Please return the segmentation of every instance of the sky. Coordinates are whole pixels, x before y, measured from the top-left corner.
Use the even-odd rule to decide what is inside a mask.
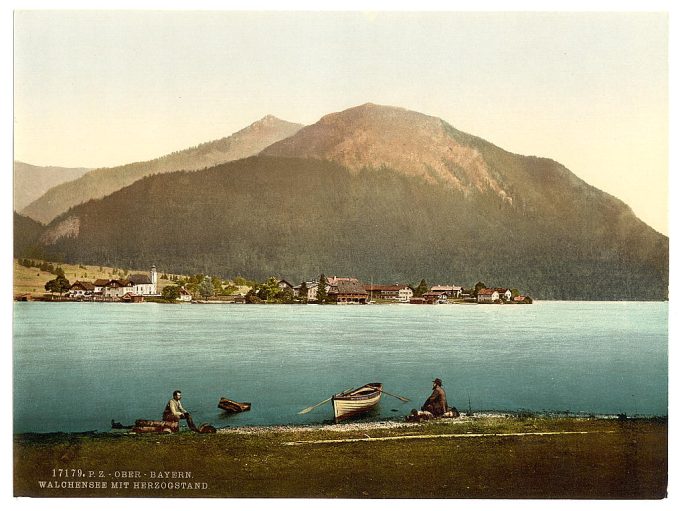
[[[440,117],[458,129],[483,138],[511,152],[554,158],[587,182],[625,201],[645,223],[668,235],[668,14],[640,12],[355,12],[19,11],[14,12],[14,159],[33,164],[93,168],[142,161],[232,134],[267,114],[310,125],[323,115],[368,102],[398,106]]]

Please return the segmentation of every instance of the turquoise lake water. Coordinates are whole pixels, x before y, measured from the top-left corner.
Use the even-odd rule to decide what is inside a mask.
[[[385,395],[371,418],[404,417],[430,394],[433,377],[441,377],[451,405],[467,411],[469,398],[473,410],[521,410],[603,414],[666,415],[668,404],[668,303],[655,302],[538,302],[530,306],[436,305],[336,306],[55,303],[14,303],[14,432],[108,431],[111,419],[131,425],[137,418],[159,419],[173,389],[182,389],[184,406],[193,413],[197,423],[209,422],[218,427],[271,424],[320,423],[333,419],[330,402],[303,416],[296,412],[342,390],[369,382],[382,382],[386,391],[413,399],[408,404]],[[221,396],[253,403],[251,412],[228,416],[216,407]]]

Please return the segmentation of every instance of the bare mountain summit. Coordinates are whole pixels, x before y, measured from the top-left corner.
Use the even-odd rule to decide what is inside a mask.
[[[195,171],[254,155],[272,143],[292,135],[300,129],[302,125],[288,122],[269,115],[228,137],[205,143],[149,161],[132,163],[123,166],[95,169],[75,180],[52,188],[21,211],[22,214],[43,223],[48,223],[57,216],[72,207],[90,200],[104,197],[148,175],[183,170]]]
[[[263,151],[262,155],[307,158],[327,159],[355,171],[368,167],[378,168],[387,167],[409,176],[419,177],[430,184],[437,184],[466,193],[474,191],[490,191],[503,198],[511,199],[501,183],[490,169],[479,151],[474,147],[461,141],[454,136],[456,131],[439,118],[400,108],[367,103],[344,111],[323,116],[317,123],[301,129],[296,135],[273,144]]]

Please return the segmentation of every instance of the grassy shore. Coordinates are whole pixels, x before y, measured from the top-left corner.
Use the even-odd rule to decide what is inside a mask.
[[[19,264],[18,259],[14,259],[13,286],[13,296],[28,295],[35,297],[39,297],[46,294],[44,286],[49,281],[57,277],[53,274],[34,267],[30,268],[25,267]],[[92,282],[97,279],[104,279],[119,278],[118,270],[111,267],[87,265],[77,265],[62,263],[56,263],[52,262],[53,266],[62,268],[68,281],[73,284],[76,280]],[[159,278],[159,291],[167,285],[175,284],[169,280]],[[128,274],[139,273],[148,273],[149,269],[143,270],[134,270],[128,271]],[[41,262],[41,260],[35,260]]]
[[[14,438],[14,491],[17,496],[80,497],[250,497],[391,498],[529,498],[654,499],[666,496],[667,472],[667,421],[659,419],[630,420],[499,416],[478,416],[416,424],[396,423],[369,423],[316,427],[281,427],[224,429],[213,435],[185,432],[167,435],[97,434],[21,434]]]

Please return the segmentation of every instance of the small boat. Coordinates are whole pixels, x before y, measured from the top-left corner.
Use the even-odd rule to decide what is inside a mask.
[[[221,397],[219,402],[218,407],[223,410],[230,413],[238,413],[250,410],[251,408],[251,403],[243,403],[234,401],[229,399],[225,397]]]
[[[368,383],[356,389],[346,391],[333,395],[332,399],[335,421],[336,423],[340,421],[356,415],[365,413],[375,407],[381,399],[383,386],[382,383]]]

